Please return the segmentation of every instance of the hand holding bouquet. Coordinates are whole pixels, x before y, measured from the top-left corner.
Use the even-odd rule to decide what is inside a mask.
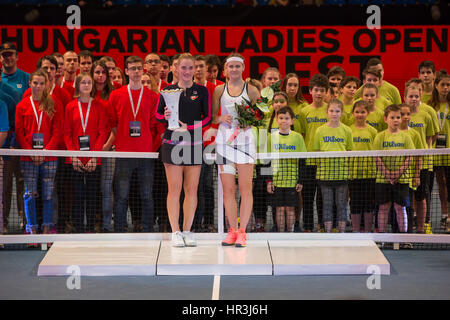
[[[241,129],[245,129],[251,126],[259,127],[265,125],[264,113],[269,112],[267,102],[260,98],[254,103],[244,98],[244,101],[240,104],[235,104],[237,116],[236,120],[239,124],[236,129],[230,137],[227,142],[227,144],[231,144],[236,138],[240,132]]]

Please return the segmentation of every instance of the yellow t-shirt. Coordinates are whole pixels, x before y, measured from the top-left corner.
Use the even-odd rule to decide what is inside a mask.
[[[413,156],[412,162],[411,163],[408,169],[409,182],[409,187],[414,190],[418,189],[416,188],[418,187],[413,186],[413,180],[416,168],[416,165],[420,159],[421,163],[421,166],[417,169],[421,170],[423,168],[424,162],[424,158],[426,157]],[[411,138],[415,147],[415,149],[424,149],[425,147],[419,133],[415,130],[412,129],[408,127],[408,130],[404,130],[403,132],[407,133]]]
[[[296,132],[301,133],[301,129],[300,120],[299,122],[301,108],[299,108],[303,105],[301,104],[297,106],[295,110],[291,107],[294,113],[294,119],[292,129]],[[266,125],[268,127],[270,123],[270,120],[274,111],[272,106],[269,107],[269,113],[268,111],[265,115]],[[271,128],[273,129],[277,129],[278,128],[278,124],[277,123],[276,118],[274,118]]]
[[[428,104],[430,99],[432,98],[432,95],[430,94],[423,93],[421,99],[422,102],[426,104]]]
[[[379,132],[383,131],[387,129],[387,125],[384,120],[384,112],[379,109],[380,108],[375,108],[375,110],[370,112],[366,119],[366,123],[368,124]],[[354,124],[355,120],[353,114],[352,114],[349,120],[350,126]]]
[[[306,146],[308,151],[313,151],[314,138],[316,130],[323,125],[328,122],[327,105],[324,103],[320,108],[316,108],[311,105],[309,105],[301,110],[300,117],[301,133],[304,134]]]
[[[380,95],[375,101],[375,106],[379,109],[384,112],[384,111],[388,105],[394,104]]]
[[[372,179],[376,178],[376,166],[374,162],[372,157],[353,157],[349,159],[350,163],[350,179]],[[353,139],[354,151],[367,151],[373,149],[373,143],[374,139],[377,134],[377,130],[368,124],[365,128],[358,128],[353,124],[351,127]]]
[[[340,123],[340,126],[335,128],[330,128],[328,125],[324,125],[318,128],[315,133],[313,149],[316,151],[323,151],[327,152],[334,151],[346,151],[353,150],[353,145],[352,130],[344,124]],[[338,158],[322,158],[317,161],[317,170],[316,179],[324,181],[334,181],[349,180],[349,167],[348,158],[344,157],[340,157]]]
[[[438,133],[439,129],[438,119],[437,116],[437,112],[431,106],[427,104],[422,102],[419,106],[419,110],[424,111],[429,115],[432,121],[433,131],[433,135],[437,133]]]
[[[443,134],[447,136],[446,143],[446,148],[450,148],[450,106],[446,103],[440,103],[439,110],[437,113],[439,129],[439,134]],[[450,157],[447,155],[434,155],[433,160],[434,166],[450,166]],[[435,142],[432,147],[435,148]]]
[[[373,146],[374,150],[391,150],[414,149],[414,145],[410,136],[410,135],[404,132],[400,131],[396,133],[390,133],[387,129],[377,134],[375,138]],[[381,158],[387,170],[392,171],[398,170],[404,163],[407,157],[403,156],[390,156],[388,157],[383,157]],[[398,183],[408,184],[410,178],[408,170],[405,170],[404,172],[398,180]],[[377,169],[376,183],[389,183],[386,178],[381,171]]]
[[[275,187],[291,188],[296,186],[298,182],[299,172],[299,158],[292,158],[290,159],[273,159],[272,161],[273,183]],[[276,131],[269,136],[269,145],[273,153],[303,152],[306,152],[306,147],[302,135],[293,131],[286,135],[280,133]]]
[[[327,104],[325,102],[320,108],[316,108],[311,104],[305,107],[301,110],[300,117],[300,128],[301,132],[304,136],[306,146],[308,151],[313,151],[314,138],[317,128],[328,122],[327,108]],[[316,159],[306,159],[306,165],[316,165]]]
[[[378,88],[378,96],[381,97],[385,98],[389,103],[390,104],[401,104],[402,102],[399,90],[394,86],[385,80],[383,80],[383,84]],[[354,98],[355,100],[359,98],[361,98],[362,92],[362,85],[357,91]]]
[[[353,104],[348,104],[350,105],[344,105],[344,109],[343,113],[341,117],[341,122],[348,126],[350,126],[352,125],[354,121],[352,112],[353,108]]]
[[[410,128],[418,132],[422,141],[422,145],[427,149],[428,148],[427,141],[427,137],[435,136],[434,135],[433,125],[430,115],[424,111],[420,110],[416,113],[411,113],[409,125]],[[422,165],[422,169],[432,170],[433,165],[432,162],[432,157],[425,157]]]

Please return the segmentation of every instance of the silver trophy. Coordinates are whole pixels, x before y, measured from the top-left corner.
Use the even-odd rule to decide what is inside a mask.
[[[168,129],[171,130],[175,130],[179,128],[180,128],[179,119],[179,102],[180,96],[183,91],[183,89],[172,89],[164,90],[165,89],[161,90],[161,94],[164,98],[166,105],[169,109],[172,112],[168,121]]]

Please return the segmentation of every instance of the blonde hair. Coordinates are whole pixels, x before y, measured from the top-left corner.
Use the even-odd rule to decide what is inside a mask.
[[[195,58],[192,54],[188,53],[183,53],[178,57],[177,61],[178,59],[178,66],[180,63],[180,61],[185,59],[190,60],[194,63],[195,63]]]
[[[158,86],[158,81],[154,78],[155,77],[148,72],[146,73],[144,73],[143,76],[148,76],[150,80],[151,84],[151,90],[158,94],[160,93]]]
[[[48,90],[46,89],[45,89],[39,101],[40,104],[39,109],[45,111],[50,118],[51,119],[55,113],[56,112],[54,100],[52,98]],[[39,76],[44,77],[45,81],[45,85],[47,86],[48,82],[48,77],[47,72],[42,69],[36,69],[30,76],[30,83],[31,83],[34,77]]]
[[[274,72],[278,74],[279,78],[279,80],[282,80],[281,74],[279,70],[277,68],[273,67],[270,67],[266,69],[263,73],[261,77],[261,81],[264,86],[265,82],[265,78],[269,72]]]

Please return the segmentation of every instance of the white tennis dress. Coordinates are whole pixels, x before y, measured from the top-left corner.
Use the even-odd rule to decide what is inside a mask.
[[[244,98],[250,101],[248,94],[248,85],[246,82],[239,96],[231,96],[228,91],[228,87],[226,83],[220,99],[221,115],[231,114],[233,120],[231,125],[224,122],[220,123],[215,141],[216,143],[216,150],[219,155],[226,160],[227,163],[245,164],[250,163],[255,163],[256,157],[255,138],[251,128],[245,130],[241,128],[238,135],[231,143],[227,143],[228,140],[233,134],[238,127],[237,114],[235,107],[235,103],[242,104]]]

